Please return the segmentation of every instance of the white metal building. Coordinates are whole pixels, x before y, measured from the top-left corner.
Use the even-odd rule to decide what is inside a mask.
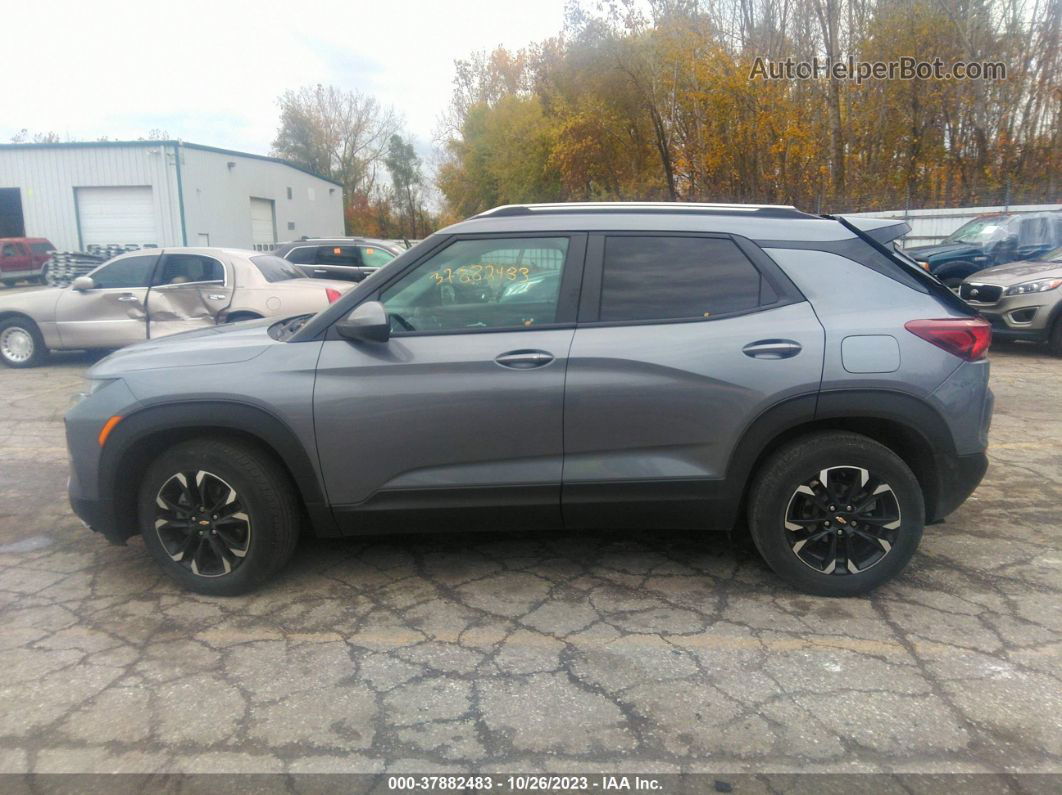
[[[342,188],[339,184],[311,174],[279,159],[177,141],[110,142],[0,145],[0,236],[47,237],[59,250],[83,250],[91,244],[137,244],[143,246],[209,245],[266,250],[277,242],[306,236],[340,236],[344,232]]]

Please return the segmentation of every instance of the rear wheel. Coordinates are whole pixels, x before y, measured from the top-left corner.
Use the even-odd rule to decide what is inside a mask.
[[[41,363],[47,356],[48,350],[36,324],[27,317],[14,317],[0,321],[0,359],[8,366],[18,368],[31,367]]]
[[[767,563],[778,575],[802,591],[823,596],[851,596],[868,592],[895,576],[909,562],[921,539],[924,522],[924,503],[920,485],[903,460],[883,445],[855,433],[827,432],[810,435],[789,443],[772,455],[759,471],[750,493],[749,522],[754,542]]]
[[[290,558],[298,537],[300,513],[294,489],[284,469],[257,446],[238,441],[201,440],[183,442],[165,452],[150,466],[142,482],[139,497],[139,518],[141,531],[148,550],[170,577],[189,590],[211,595],[237,595],[252,590],[280,569]]]

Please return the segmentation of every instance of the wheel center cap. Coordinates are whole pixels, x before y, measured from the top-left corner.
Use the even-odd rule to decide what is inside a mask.
[[[848,523],[846,519],[842,516],[838,515],[834,517],[836,522],[840,524],[845,525]]]

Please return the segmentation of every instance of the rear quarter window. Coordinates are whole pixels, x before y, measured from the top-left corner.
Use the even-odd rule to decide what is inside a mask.
[[[273,283],[304,277],[304,274],[289,261],[274,255],[259,255],[250,257],[251,261],[267,281]]]

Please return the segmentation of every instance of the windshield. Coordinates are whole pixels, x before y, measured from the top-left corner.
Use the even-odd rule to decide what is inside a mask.
[[[261,255],[249,257],[268,282],[277,282],[304,277],[303,273],[290,262],[274,255]]]
[[[969,243],[985,241],[1000,231],[1006,219],[998,218],[979,218],[966,223],[946,238],[944,243],[954,243],[965,242]]]

